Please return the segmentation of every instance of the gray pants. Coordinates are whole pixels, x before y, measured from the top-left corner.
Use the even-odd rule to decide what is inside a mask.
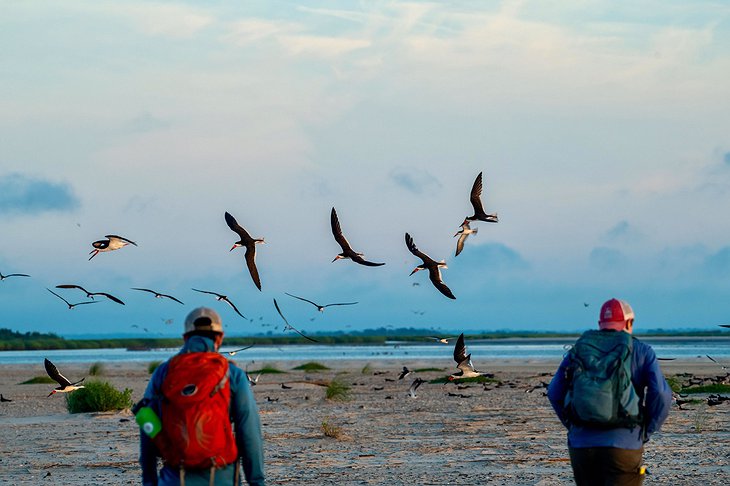
[[[635,450],[606,447],[594,447],[590,448],[569,448],[570,458],[575,480],[577,486],[642,486],[645,475],[641,471],[643,449]]]

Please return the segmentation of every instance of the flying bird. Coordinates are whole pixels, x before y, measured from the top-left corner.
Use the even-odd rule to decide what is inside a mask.
[[[275,298],[273,300],[276,309],[279,314],[284,321],[286,325],[285,324],[284,330],[292,330],[294,331],[306,339],[313,342],[318,343],[318,341],[312,338],[305,335],[301,332],[289,324],[287,320],[281,311]]]
[[[719,327],[728,328],[730,328],[730,325],[721,325],[723,324],[719,325]]]
[[[5,275],[3,275],[0,271],[0,281],[2,281],[8,278],[13,277],[30,277],[30,275],[24,274],[16,273]]]
[[[480,172],[473,185],[470,196],[470,201],[474,210],[474,215],[466,217],[464,221],[482,221],[496,223],[498,222],[498,216],[496,213],[492,214],[487,214],[484,209],[481,201],[482,187],[482,172]]]
[[[229,213],[225,211],[225,220],[230,229],[239,235],[240,240],[235,243],[229,251],[231,251],[238,247],[245,247],[245,257],[248,269],[254,283],[259,290],[261,290],[261,282],[255,262],[255,256],[256,244],[265,244],[264,238],[258,239],[252,238],[246,230],[238,224],[235,218]]]
[[[228,355],[233,356],[237,354],[239,352],[244,351],[253,347],[254,346],[253,344],[236,350],[230,351],[227,352]]]
[[[364,254],[355,252],[352,248],[342,232],[337,214],[333,206],[331,213],[331,230],[336,241],[342,249],[342,253],[336,255],[332,262],[333,262],[339,259],[350,259],[356,263],[367,266],[381,266],[386,263],[376,263],[368,261],[363,258]]]
[[[92,245],[95,249],[91,251],[89,260],[95,257],[98,253],[117,250],[129,244],[136,246],[138,245],[136,243],[126,238],[116,235],[105,235],[106,239],[93,242]]]
[[[58,294],[47,288],[48,291],[63,301],[68,305],[69,310],[70,310],[79,305],[90,304],[98,303],[98,301],[88,301],[72,304],[68,302],[68,301]]]
[[[461,229],[453,237],[459,236],[456,249],[455,256],[458,256],[462,251],[464,247],[464,244],[468,236],[472,234],[476,234],[478,232],[478,228],[471,229],[470,226],[469,220],[465,219],[461,225]]]
[[[474,367],[471,361],[471,354],[466,354],[466,347],[464,341],[464,335],[462,332],[457,340],[454,350],[454,359],[457,364],[457,367],[460,371],[449,376],[449,380],[451,381],[459,379],[477,377],[487,374],[485,372],[477,371]]]
[[[723,365],[709,355],[706,355],[707,358],[718,365],[724,370],[728,370],[729,368]]]
[[[439,338],[441,337],[431,336],[427,336],[428,339],[431,339],[443,344],[449,344],[449,340],[453,339],[456,337]]]
[[[417,388],[422,384],[426,382],[427,381],[420,378],[416,378],[412,383],[410,387],[409,388],[409,393],[412,398],[417,398],[416,394],[415,393]]]
[[[56,288],[69,289],[78,289],[86,293],[87,298],[91,298],[93,300],[96,295],[104,296],[105,297],[112,301],[125,306],[124,302],[110,294],[102,292],[90,292],[80,286],[72,284],[62,284],[56,286]]]
[[[233,308],[236,313],[243,318],[246,319],[240,312],[237,308],[232,301],[229,300],[227,296],[210,291],[200,290],[192,288],[192,290],[200,293],[204,293],[216,296],[216,301],[222,301],[226,303]]]
[[[335,306],[354,305],[358,303],[358,302],[337,303],[333,303],[324,305],[320,305],[310,300],[290,294],[285,292],[285,294],[289,296],[309,303],[313,305],[317,308],[319,312],[324,312],[325,307]]]
[[[401,380],[403,379],[412,373],[405,365],[400,373],[398,379]]]
[[[56,393],[67,393],[84,387],[83,385],[79,385],[85,378],[72,383],[60,373],[55,365],[49,360],[45,358],[44,364],[47,374],[60,385],[53,390],[52,390],[48,397]]]
[[[444,260],[437,262],[424,253],[419,250],[414,243],[413,238],[407,233],[405,233],[405,242],[410,252],[422,260],[424,262],[415,268],[410,275],[412,275],[421,270],[428,270],[430,279],[433,284],[442,294],[451,299],[456,299],[452,292],[442,280],[440,269],[441,267],[448,268]]]
[[[184,303],[176,298],[170,295],[160,293],[150,289],[142,288],[132,288],[130,289],[135,290],[142,291],[154,294],[155,299],[156,298],[167,298],[177,302],[184,305]]]
[[[261,373],[257,374],[255,378],[251,378],[247,371],[245,373],[247,378],[250,385],[253,386],[257,385],[259,379],[261,375]]]

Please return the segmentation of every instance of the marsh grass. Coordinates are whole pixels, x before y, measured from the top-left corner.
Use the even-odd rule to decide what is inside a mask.
[[[682,388],[680,391],[681,394],[709,393],[730,393],[730,385],[720,384],[714,384],[710,385],[698,386],[694,387]]]
[[[55,384],[56,382],[48,376],[37,376],[23,382],[19,383],[19,385],[38,384]]]
[[[295,370],[311,372],[328,370],[331,369],[321,363],[315,362],[309,362],[293,368],[291,369]]]
[[[420,368],[412,371],[417,373],[420,372],[439,372],[444,370],[444,368],[426,367],[428,368]]]
[[[162,361],[153,361],[149,363],[148,364],[147,369],[149,374],[155,373],[154,372],[161,363],[162,365]]]
[[[104,381],[90,381],[85,384],[85,388],[66,394],[66,403],[69,413],[80,413],[110,411],[128,408],[132,407],[132,390],[127,388],[123,391],[119,391],[109,383]]]
[[[327,385],[325,395],[327,400],[345,401],[350,398],[350,386],[344,383],[337,380],[338,379],[334,379]]]
[[[255,374],[282,374],[287,372],[280,370],[273,366],[267,364],[260,369],[258,370],[253,370],[248,373],[252,375]]]
[[[698,408],[695,413],[693,421],[693,427],[695,432],[699,434],[706,430],[707,423],[708,419],[708,416],[705,408]]]
[[[681,381],[678,377],[674,376],[671,376],[666,378],[666,380],[668,384],[673,392],[678,393],[681,391],[682,387]]]
[[[369,362],[361,369],[361,374],[369,374],[372,372],[372,368]]]
[[[321,429],[324,435],[331,438],[338,439],[342,437],[342,431],[341,427],[332,424],[326,419],[321,422]]]
[[[90,367],[88,373],[91,376],[100,376],[104,374],[105,374],[105,365],[101,362],[94,362]]]

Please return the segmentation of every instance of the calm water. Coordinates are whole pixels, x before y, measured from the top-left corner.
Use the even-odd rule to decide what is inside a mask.
[[[372,361],[382,359],[452,359],[453,345],[401,343],[393,342],[385,345],[368,346],[336,345],[303,345],[257,346],[237,354],[233,359],[240,361],[276,361],[285,360],[300,361],[355,360]],[[156,349],[149,351],[128,351],[124,349],[13,351],[0,352],[0,365],[40,363],[46,356],[54,362],[92,363],[97,361],[112,362],[145,362],[167,359],[178,351],[174,349]],[[481,341],[467,341],[468,351],[472,353],[474,359],[522,359],[526,360],[545,359],[560,359],[574,339],[560,339]],[[653,346],[658,357],[687,359],[700,358],[705,359],[706,354],[730,367],[730,337],[686,338],[647,338],[642,340]],[[222,351],[228,351],[236,348],[223,346]]]

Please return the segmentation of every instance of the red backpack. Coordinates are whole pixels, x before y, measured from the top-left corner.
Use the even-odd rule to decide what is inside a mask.
[[[154,441],[167,465],[192,469],[220,467],[233,463],[239,456],[233,435],[229,412],[230,400],[229,363],[222,355],[212,352],[191,352],[177,355],[170,360],[167,373],[161,388],[162,395],[161,412],[162,431],[156,436]]]

